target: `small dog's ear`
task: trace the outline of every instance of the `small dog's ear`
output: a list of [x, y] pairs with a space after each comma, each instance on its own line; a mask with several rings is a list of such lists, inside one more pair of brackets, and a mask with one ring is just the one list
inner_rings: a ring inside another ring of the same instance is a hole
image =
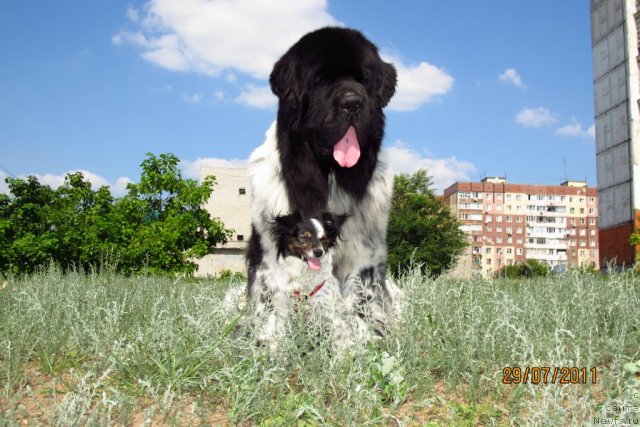
[[348, 214], [341, 214], [343, 215], [328, 213], [329, 212], [322, 214], [323, 223], [326, 225], [332, 226], [332, 225], [339, 229], [350, 215]]
[[273, 226], [274, 224], [273, 230], [274, 234], [279, 235], [289, 235], [294, 231], [296, 226], [301, 219], [299, 212], [295, 212], [286, 215], [276, 216], [274, 219]]
[[396, 90], [397, 76], [396, 70], [392, 64], [381, 61], [381, 72], [382, 76], [379, 89], [378, 87], [378, 96], [381, 107], [385, 107], [389, 102], [391, 98], [394, 94]]

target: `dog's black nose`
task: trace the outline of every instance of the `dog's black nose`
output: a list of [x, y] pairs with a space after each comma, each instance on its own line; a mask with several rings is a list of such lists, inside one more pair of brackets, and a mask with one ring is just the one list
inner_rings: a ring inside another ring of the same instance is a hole
[[343, 95], [339, 105], [341, 109], [348, 113], [357, 113], [362, 106], [362, 102], [363, 100], [361, 96], [353, 92], [348, 92]]
[[313, 253], [316, 258], [320, 258], [323, 254], [324, 253], [323, 249], [319, 248], [315, 248], [314, 250], [313, 248]]

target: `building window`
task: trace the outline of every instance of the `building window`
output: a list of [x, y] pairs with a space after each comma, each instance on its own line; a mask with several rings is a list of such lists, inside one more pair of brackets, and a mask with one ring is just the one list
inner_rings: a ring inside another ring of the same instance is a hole
[[246, 189], [244, 187], [240, 187], [242, 188], [239, 188], [239, 194], [241, 195], [245, 195], [246, 193]]
[[237, 234], [237, 241], [244, 241], [244, 235], [239, 234], [238, 236]]

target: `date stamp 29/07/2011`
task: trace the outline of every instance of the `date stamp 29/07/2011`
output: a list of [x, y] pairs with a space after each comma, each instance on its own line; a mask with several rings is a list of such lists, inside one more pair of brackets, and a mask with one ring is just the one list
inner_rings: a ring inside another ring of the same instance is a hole
[[502, 381], [503, 384], [558, 384], [562, 385], [571, 384], [597, 384], [597, 369], [584, 367], [580, 368], [576, 367], [555, 367], [541, 366], [539, 367], [505, 367], [502, 371], [503, 376]]

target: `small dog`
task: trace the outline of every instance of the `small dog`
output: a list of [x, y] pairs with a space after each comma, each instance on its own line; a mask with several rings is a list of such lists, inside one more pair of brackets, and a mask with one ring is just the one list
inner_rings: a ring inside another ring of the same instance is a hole
[[304, 316], [309, 321], [321, 321], [332, 333], [334, 350], [341, 349], [351, 344], [348, 326], [345, 320], [346, 307], [342, 302], [339, 283], [333, 275], [332, 253], [340, 237], [340, 228], [348, 216], [325, 213], [306, 219], [298, 212], [276, 217], [272, 225], [271, 235], [276, 243], [278, 256], [276, 269], [256, 269], [257, 282], [263, 285], [253, 297], [256, 303], [255, 314], [257, 319], [264, 318], [265, 322], [258, 336], [259, 341], [268, 345], [273, 349], [277, 346], [278, 338], [284, 334], [286, 318], [295, 310], [304, 310]]

